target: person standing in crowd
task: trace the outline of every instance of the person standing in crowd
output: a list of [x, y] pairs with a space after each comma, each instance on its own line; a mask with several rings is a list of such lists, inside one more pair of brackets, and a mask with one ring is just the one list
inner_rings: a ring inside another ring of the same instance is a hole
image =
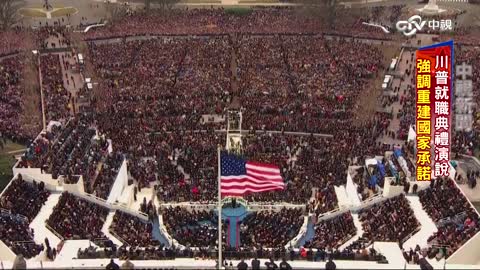
[[240, 263], [237, 265], [237, 269], [240, 270], [246, 270], [248, 269], [248, 265], [245, 263], [243, 259], [242, 259]]
[[107, 264], [106, 269], [107, 270], [118, 270], [120, 269], [119, 265], [116, 264], [112, 258], [109, 264]]
[[260, 268], [260, 262], [256, 256], [252, 261], [251, 264], [252, 270], [259, 270]]
[[336, 264], [333, 262], [332, 257], [329, 257], [328, 262], [326, 264], [325, 269], [328, 270], [336, 270]]
[[265, 263], [265, 264], [268, 270], [269, 269], [278, 269], [278, 265], [274, 262], [273, 258], [270, 258], [270, 260], [266, 262]]
[[285, 258], [283, 258], [281, 263], [280, 264], [280, 269], [283, 270], [292, 270], [292, 268], [288, 262], [287, 262]]

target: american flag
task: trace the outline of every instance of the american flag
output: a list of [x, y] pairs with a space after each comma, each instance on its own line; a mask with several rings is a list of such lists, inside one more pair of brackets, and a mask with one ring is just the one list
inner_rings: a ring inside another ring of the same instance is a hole
[[276, 190], [280, 190], [284, 189], [285, 185], [281, 175], [279, 167], [274, 165], [248, 161], [238, 156], [224, 152], [221, 155], [221, 196], [241, 196], [250, 193], [262, 192]]

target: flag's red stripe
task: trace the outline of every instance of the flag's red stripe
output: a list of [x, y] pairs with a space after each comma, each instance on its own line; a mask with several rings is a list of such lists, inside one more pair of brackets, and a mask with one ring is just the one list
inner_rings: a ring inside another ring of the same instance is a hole
[[277, 182], [283, 182], [283, 179], [279, 176], [275, 178], [269, 177], [267, 177], [256, 175], [251, 174], [247, 172], [247, 176], [261, 181], [265, 181], [270, 182], [270, 181]]
[[284, 183], [283, 180], [275, 179], [264, 179], [266, 180], [256, 178], [251, 176], [243, 176], [243, 177], [236, 179], [229, 179], [221, 178], [221, 183], [239, 183], [250, 182], [256, 184], [266, 184], [270, 183], [275, 184]]
[[221, 183], [230, 184], [236, 184], [236, 183], [240, 184], [245, 183], [249, 183], [257, 185], [264, 185], [268, 184], [275, 185], [279, 185], [284, 183], [283, 180], [268, 180], [254, 179], [248, 176], [245, 177], [236, 179], [221, 179]]
[[[221, 176], [221, 190], [222, 196], [241, 196], [249, 193], [264, 192], [276, 190], [281, 190], [285, 188], [285, 184], [280, 173], [280, 168], [276, 165], [257, 162], [252, 162], [248, 161], [246, 164], [246, 175]], [[224, 178], [228, 176], [228, 180]]]
[[282, 185], [274, 185], [258, 186], [247, 184], [242, 184], [238, 185], [226, 186], [221, 186], [221, 191], [236, 190], [248, 189], [255, 190], [264, 190], [269, 189], [284, 188], [284, 186]]
[[271, 164], [255, 162], [253, 162], [249, 161], [245, 163], [248, 165], [252, 165], [255, 166], [264, 167], [272, 169], [279, 169], [279, 167], [275, 165]]
[[272, 172], [259, 170], [248, 168], [246, 169], [247, 173], [249, 172], [253, 172], [259, 174], [263, 174], [269, 176], [280, 176], [280, 173], [278, 172]]

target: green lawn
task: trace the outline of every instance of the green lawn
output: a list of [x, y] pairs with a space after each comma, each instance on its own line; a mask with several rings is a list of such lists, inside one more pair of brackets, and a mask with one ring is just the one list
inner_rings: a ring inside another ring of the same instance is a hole
[[15, 162], [14, 156], [22, 153], [21, 151], [14, 153], [9, 153], [7, 152], [23, 149], [25, 148], [25, 146], [7, 141], [7, 143], [2, 150], [0, 147], [0, 193], [4, 189], [13, 176], [12, 168]]

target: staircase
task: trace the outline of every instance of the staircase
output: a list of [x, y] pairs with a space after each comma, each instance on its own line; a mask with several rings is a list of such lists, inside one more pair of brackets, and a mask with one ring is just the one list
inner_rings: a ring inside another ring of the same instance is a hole
[[120, 246], [124, 244], [118, 239], [112, 235], [109, 231], [109, 229], [113, 220], [113, 219], [115, 212], [116, 211], [110, 211], [104, 223], [101, 231], [103, 232], [106, 237], [112, 241], [115, 245]]
[[422, 248], [427, 247], [427, 240], [433, 233], [438, 231], [437, 227], [433, 221], [429, 216], [423, 209], [423, 207], [417, 195], [410, 195], [405, 197], [410, 201], [410, 205], [417, 219], [421, 225], [421, 229], [412, 236], [402, 245], [405, 250], [409, 250], [410, 248], [414, 249], [417, 244]]

